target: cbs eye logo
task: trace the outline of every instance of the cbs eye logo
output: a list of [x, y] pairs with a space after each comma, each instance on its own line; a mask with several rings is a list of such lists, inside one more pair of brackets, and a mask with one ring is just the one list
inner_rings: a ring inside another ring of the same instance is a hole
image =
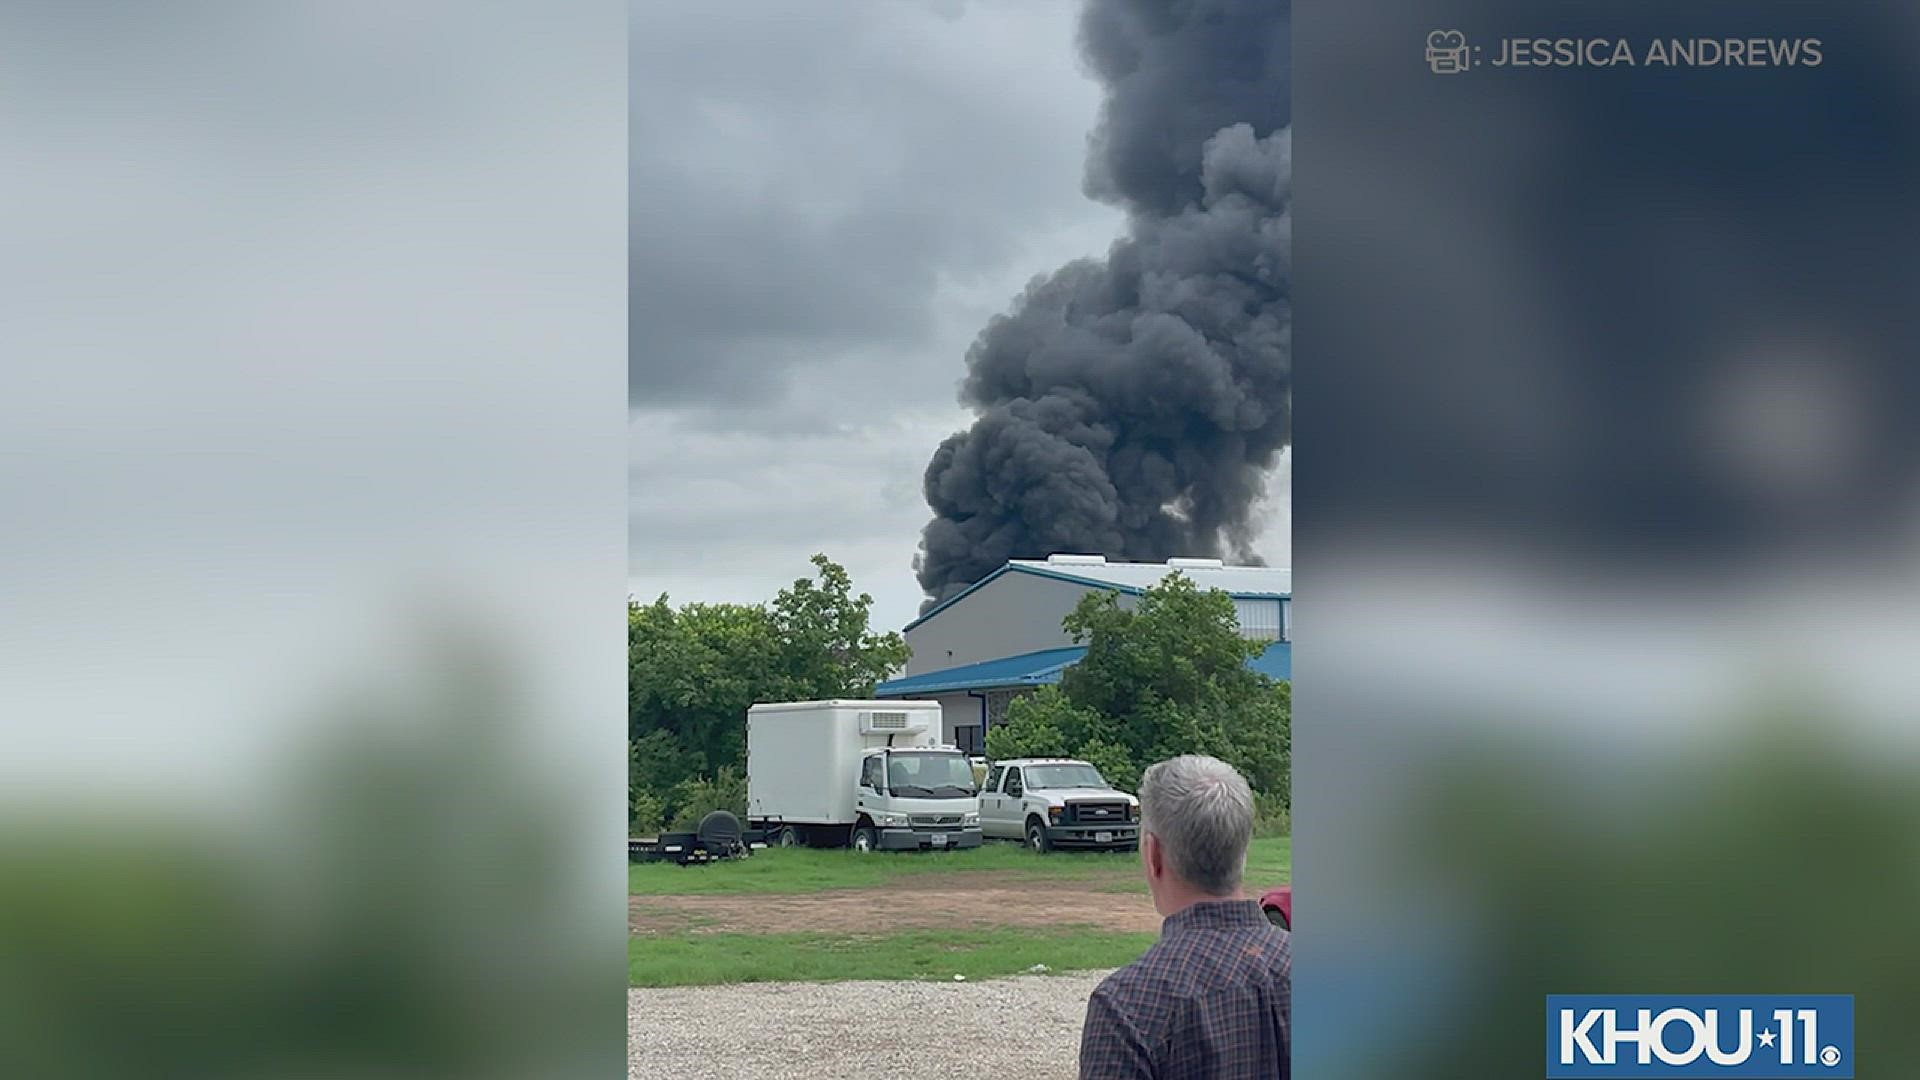
[[1436, 30], [1427, 35], [1425, 58], [1434, 74], [1464, 73], [1470, 66], [1469, 49], [1463, 32], [1456, 30]]

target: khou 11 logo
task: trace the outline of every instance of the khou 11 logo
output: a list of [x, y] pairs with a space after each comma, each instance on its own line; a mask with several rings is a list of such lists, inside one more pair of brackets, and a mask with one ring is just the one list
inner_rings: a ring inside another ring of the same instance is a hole
[[1853, 1077], [1853, 995], [1548, 995], [1547, 1000], [1547, 1078], [1643, 1077], [1846, 1078]]

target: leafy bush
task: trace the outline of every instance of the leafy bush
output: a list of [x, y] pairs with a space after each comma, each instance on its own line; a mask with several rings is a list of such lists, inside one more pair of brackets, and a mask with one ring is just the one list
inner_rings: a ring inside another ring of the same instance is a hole
[[1035, 693], [1017, 697], [1009, 703], [1006, 719], [989, 730], [986, 738], [989, 757], [996, 759], [1067, 755], [1072, 741], [1066, 733], [1078, 731], [1085, 721], [1057, 688], [1048, 686]]
[[657, 729], [630, 744], [630, 793], [650, 793], [659, 798], [681, 781], [701, 775], [705, 771], [699, 755], [684, 748], [672, 732]]
[[662, 821], [664, 806], [660, 799], [649, 792], [630, 789], [630, 813], [629, 836], [648, 836], [659, 832]]
[[1129, 792], [1137, 792], [1141, 770], [1134, 762], [1124, 747], [1095, 737], [1081, 746], [1077, 756], [1095, 766], [1110, 785]]
[[745, 820], [747, 808], [746, 778], [730, 769], [722, 769], [716, 779], [700, 778], [683, 781], [672, 788], [667, 800], [670, 810], [671, 830], [692, 830], [706, 814], [719, 809], [730, 811]]
[[1256, 794], [1255, 803], [1256, 814], [1253, 833], [1257, 837], [1291, 836], [1290, 809], [1284, 800], [1274, 796]]

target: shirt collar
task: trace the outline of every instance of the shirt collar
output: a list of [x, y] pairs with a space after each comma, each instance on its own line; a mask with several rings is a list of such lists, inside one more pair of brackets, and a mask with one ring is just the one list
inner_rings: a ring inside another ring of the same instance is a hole
[[1200, 929], [1222, 929], [1257, 926], [1265, 928], [1269, 924], [1257, 901], [1249, 899], [1201, 901], [1169, 916], [1163, 922], [1163, 933]]

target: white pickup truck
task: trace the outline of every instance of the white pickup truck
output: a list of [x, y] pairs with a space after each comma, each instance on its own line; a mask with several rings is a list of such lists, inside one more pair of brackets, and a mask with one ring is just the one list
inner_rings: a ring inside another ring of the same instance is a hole
[[1111, 787], [1094, 766], [1084, 761], [1062, 758], [1022, 758], [992, 763], [979, 796], [981, 828], [984, 836], [1019, 839], [1039, 853], [1065, 846], [1121, 850], [1137, 848], [1139, 837], [1139, 799]]

